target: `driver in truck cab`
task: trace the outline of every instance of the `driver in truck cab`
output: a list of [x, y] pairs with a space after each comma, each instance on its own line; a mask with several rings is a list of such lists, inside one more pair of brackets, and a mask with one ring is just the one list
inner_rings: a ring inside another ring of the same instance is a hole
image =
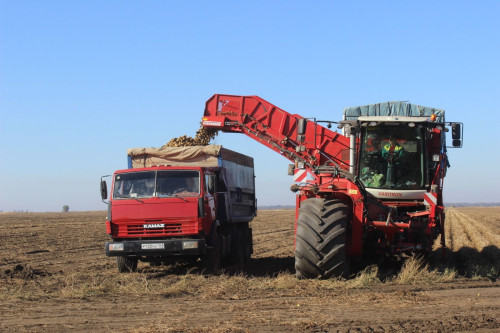
[[187, 177], [186, 180], [186, 192], [193, 193], [198, 193], [199, 191], [199, 184], [198, 177]]
[[175, 189], [174, 193], [177, 194], [184, 196], [187, 195], [198, 195], [199, 191], [199, 181], [198, 177], [186, 177], [183, 181], [178, 184], [176, 189]]

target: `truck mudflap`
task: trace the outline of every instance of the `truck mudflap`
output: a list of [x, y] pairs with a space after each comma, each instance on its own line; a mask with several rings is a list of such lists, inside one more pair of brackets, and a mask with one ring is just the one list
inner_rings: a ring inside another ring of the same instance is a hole
[[130, 240], [107, 242], [105, 245], [106, 255], [110, 257], [113, 256], [141, 256], [145, 257], [150, 256], [163, 256], [198, 255], [206, 253], [206, 247], [205, 240], [201, 239], [172, 239], [168, 240]]

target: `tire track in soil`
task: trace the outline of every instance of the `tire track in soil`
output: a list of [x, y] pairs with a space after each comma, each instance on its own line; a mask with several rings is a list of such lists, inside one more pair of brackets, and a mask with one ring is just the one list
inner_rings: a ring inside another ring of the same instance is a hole
[[480, 233], [484, 240], [485, 246], [491, 245], [500, 246], [500, 236], [483, 222], [487, 221], [479, 221], [474, 217], [459, 211], [455, 211], [461, 220], [465, 222], [463, 223], [469, 224], [472, 228]]
[[254, 249], [253, 258], [279, 257], [293, 257], [294, 237], [294, 210], [265, 210], [267, 211], [262, 211], [252, 223], [254, 242]]
[[481, 227], [479, 222], [472, 218], [454, 209], [450, 209], [447, 213], [447, 223], [449, 227], [448, 232], [447, 242], [450, 241], [450, 249], [453, 251], [457, 251], [463, 247], [468, 247], [476, 249], [479, 253], [485, 246], [494, 245], [495, 242], [487, 231]]
[[454, 211], [451, 210], [447, 212], [446, 223], [447, 227], [446, 242], [449, 244], [448, 247], [451, 251], [456, 252], [461, 248], [466, 246], [470, 246], [470, 242], [467, 237], [466, 232], [462, 224], [457, 221]]
[[260, 245], [265, 244], [270, 242], [274, 242], [277, 244], [282, 244], [285, 242], [282, 242], [291, 239], [293, 240], [293, 231], [289, 231], [284, 235], [280, 235], [277, 237], [267, 237], [264, 239], [261, 238], [257, 236], [255, 237], [257, 241], [258, 241]]
[[282, 233], [290, 232], [290, 229], [280, 229], [282, 230], [270, 231], [262, 231], [254, 233], [252, 234], [255, 236], [273, 235], [277, 234]]
[[473, 247], [465, 229], [462, 223], [460, 223], [456, 216], [456, 211], [450, 210], [447, 214], [448, 223], [450, 230], [450, 236], [453, 240], [453, 247], [450, 247], [451, 250], [455, 252], [459, 250], [460, 248], [465, 247]]
[[[445, 238], [446, 246], [451, 250], [455, 249], [455, 243], [453, 230], [451, 226], [452, 224], [452, 219], [450, 219], [449, 214], [445, 221]], [[437, 245], [438, 243], [439, 242], [434, 243]], [[437, 248], [438, 247], [434, 248], [437, 249]]]

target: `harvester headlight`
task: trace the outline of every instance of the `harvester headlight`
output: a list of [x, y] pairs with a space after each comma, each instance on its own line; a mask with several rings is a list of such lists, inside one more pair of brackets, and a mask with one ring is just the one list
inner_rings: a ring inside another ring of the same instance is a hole
[[369, 123], [369, 126], [376, 126], [379, 124], [377, 122], [373, 121]]
[[440, 156], [439, 154], [435, 154], [432, 156], [432, 160], [435, 162], [439, 162], [440, 160]]
[[407, 124], [409, 125], [408, 126], [412, 128], [415, 127], [415, 123], [411, 122]]

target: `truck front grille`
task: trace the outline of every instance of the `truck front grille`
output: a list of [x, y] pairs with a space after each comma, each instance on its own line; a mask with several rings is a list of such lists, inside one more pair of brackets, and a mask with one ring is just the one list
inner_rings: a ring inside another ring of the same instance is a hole
[[142, 226], [144, 225], [133, 225], [127, 226], [127, 235], [153, 235], [176, 234], [182, 234], [182, 224], [165, 224], [164, 228], [149, 228], [147, 229]]
[[[192, 220], [175, 221], [163, 220], [159, 220], [139, 222], [138, 221], [123, 223], [125, 224], [118, 224], [118, 233], [117, 237], [156, 237], [171, 236], [192, 235], [198, 233], [198, 224], [196, 219]], [[145, 225], [151, 225], [151, 228], [145, 227]]]

